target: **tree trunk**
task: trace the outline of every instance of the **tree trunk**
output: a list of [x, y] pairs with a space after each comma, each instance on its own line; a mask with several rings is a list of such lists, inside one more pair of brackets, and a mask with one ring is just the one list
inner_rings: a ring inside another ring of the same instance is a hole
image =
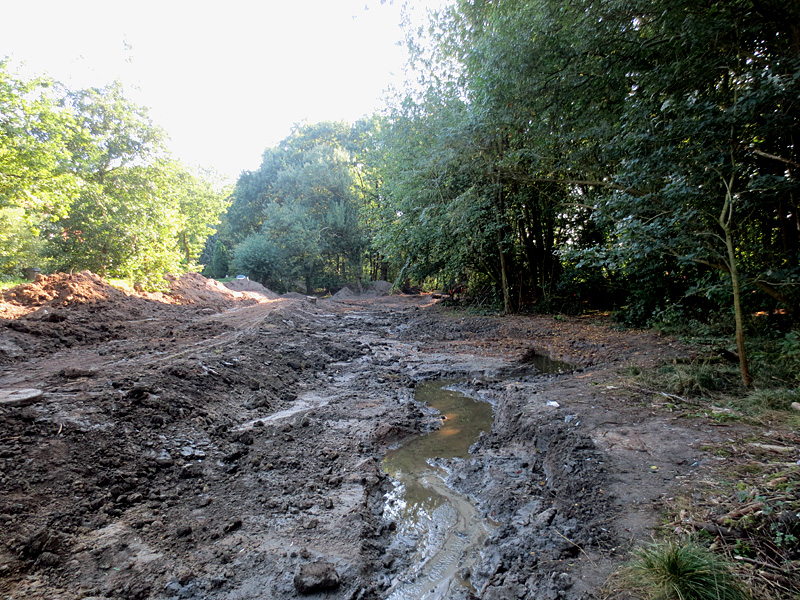
[[740, 281], [739, 277], [732, 232], [733, 212], [733, 197], [732, 192], [733, 176], [730, 183], [726, 182], [726, 198], [718, 221], [724, 233], [727, 253], [729, 272], [731, 280], [733, 294], [737, 349], [738, 353], [743, 387], [751, 387], [752, 381], [744, 342], [743, 317], [741, 304]]
[[735, 253], [730, 229], [726, 229], [725, 232], [726, 243], [730, 265], [730, 272], [733, 294], [737, 348], [743, 385], [749, 388], [752, 384], [752, 377], [749, 371], [748, 361], [744, 342], [743, 319], [740, 292], [740, 284], [737, 266], [735, 260]]
[[185, 257], [187, 266], [190, 265], [190, 251], [189, 246], [187, 240], [186, 232], [184, 231], [181, 235], [183, 248], [184, 248]]
[[505, 255], [502, 245], [502, 240], [498, 244], [500, 257], [501, 271], [501, 283], [503, 292], [504, 306], [504, 311], [507, 315], [512, 313], [511, 300], [508, 283]]
[[509, 283], [507, 261], [504, 245], [506, 238], [507, 229], [504, 222], [504, 215], [505, 211], [502, 179], [498, 170], [496, 177], [497, 193], [497, 214], [499, 235], [498, 246], [500, 265], [500, 275], [503, 297], [505, 314], [510, 314], [513, 312], [512, 307], [512, 301], [509, 287]]

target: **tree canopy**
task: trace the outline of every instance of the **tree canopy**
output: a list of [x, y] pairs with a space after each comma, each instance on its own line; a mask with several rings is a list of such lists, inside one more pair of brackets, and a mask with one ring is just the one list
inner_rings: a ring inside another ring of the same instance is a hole
[[393, 100], [388, 119], [377, 246], [395, 268], [413, 276], [467, 277], [497, 294], [508, 313], [530, 305], [566, 307], [574, 301], [611, 306], [627, 305], [627, 318], [640, 325], [686, 294], [718, 299], [727, 294], [736, 325], [743, 381], [749, 382], [742, 333], [745, 310], [796, 310], [798, 299], [798, 148], [800, 79], [800, 3], [765, 0], [706, 1], [459, 0], [432, 17], [429, 29], [410, 32], [410, 45], [422, 74], [415, 88]]
[[105, 87], [73, 91], [45, 78], [25, 82], [8, 71], [7, 63], [0, 63], [0, 232], [0, 246], [3, 250], [0, 271], [5, 275], [17, 274], [25, 267], [39, 266], [49, 269], [89, 269], [144, 285], [161, 285], [163, 273], [189, 268], [197, 259], [225, 207], [226, 194], [209, 174], [195, 174], [167, 155], [164, 132], [152, 123], [146, 109], [127, 99], [119, 82]]
[[264, 151], [261, 167], [255, 172], [244, 172], [235, 186], [231, 206], [226, 216], [227, 231], [235, 244], [233, 264], [237, 270], [279, 290], [302, 288], [309, 294], [317, 287], [333, 286], [361, 278], [366, 244], [362, 215], [374, 186], [365, 176], [366, 168], [363, 162], [364, 134], [372, 125], [364, 122], [351, 126], [343, 122], [299, 126], [277, 146]]

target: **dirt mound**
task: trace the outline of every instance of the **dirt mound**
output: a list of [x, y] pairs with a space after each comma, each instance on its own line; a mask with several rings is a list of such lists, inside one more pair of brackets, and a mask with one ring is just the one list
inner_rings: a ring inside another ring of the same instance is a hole
[[369, 285], [369, 291], [374, 292], [376, 296], [383, 296], [390, 295], [393, 285], [389, 282], [380, 280], [374, 282]]
[[196, 273], [165, 277], [169, 286], [169, 291], [151, 293], [120, 289], [109, 284], [88, 270], [77, 274], [58, 274], [38, 277], [36, 281], [10, 289], [0, 295], [0, 333], [0, 364], [14, 362], [22, 358], [47, 354], [68, 347], [135, 338], [149, 332], [152, 338], [162, 337], [171, 330], [162, 322], [179, 323], [189, 318], [217, 313], [235, 306], [248, 306], [270, 301], [258, 292], [231, 290]]
[[386, 281], [376, 281], [362, 286], [363, 291], [359, 293], [354, 283], [342, 288], [342, 289], [331, 297], [335, 300], [346, 300], [356, 298], [372, 298], [391, 295], [392, 284]]
[[241, 292], [255, 292], [269, 299], [276, 299], [280, 297], [278, 294], [269, 289], [257, 282], [247, 279], [237, 279], [225, 283], [224, 286], [231, 290]]
[[263, 299], [261, 294], [251, 292], [235, 291], [216, 281], [205, 277], [197, 273], [186, 273], [177, 277], [172, 275], [165, 276], [170, 285], [169, 297], [181, 304], [189, 303], [193, 304], [198, 303], [221, 306], [245, 299], [259, 301]]
[[20, 285], [5, 291], [0, 296], [0, 318], [12, 319], [21, 317], [44, 307], [64, 308], [78, 305], [102, 302], [123, 303], [145, 299], [165, 304], [205, 304], [218, 310], [244, 301], [249, 304], [279, 297], [259, 284], [250, 281], [251, 287], [262, 288], [251, 291], [234, 291], [215, 281], [196, 273], [187, 273], [179, 276], [165, 275], [170, 291], [150, 293], [119, 289], [109, 284], [99, 276], [89, 271], [83, 271], [77, 274], [62, 273], [46, 276], [39, 275], [34, 282]]
[[129, 294], [108, 284], [100, 277], [88, 271], [83, 271], [77, 274], [58, 274], [47, 276], [38, 275], [34, 282], [13, 287], [2, 293], [0, 305], [0, 318], [15, 318], [45, 306], [65, 307], [92, 302], [114, 300], [122, 301], [128, 298]]

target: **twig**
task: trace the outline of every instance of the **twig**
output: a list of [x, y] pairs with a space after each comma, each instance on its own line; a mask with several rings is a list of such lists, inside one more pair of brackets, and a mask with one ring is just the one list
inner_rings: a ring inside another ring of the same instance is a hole
[[762, 570], [758, 571], [758, 575], [765, 580], [769, 582], [773, 585], [780, 587], [788, 591], [792, 591], [796, 590], [796, 588], [791, 581], [784, 577], [783, 576], [769, 573]]
[[583, 548], [573, 541], [566, 537], [557, 530], [553, 530], [562, 538], [574, 546], [579, 549], [579, 551], [583, 553], [589, 561], [593, 567], [597, 568], [597, 566], [588, 554]]
[[646, 393], [663, 396], [669, 399], [673, 399], [692, 406], [701, 406], [701, 404], [690, 400], [689, 399], [672, 394], [660, 391], [652, 390], [645, 388], [628, 384], [628, 385], [623, 386], [633, 390]]
[[761, 509], [765, 506], [763, 502], [756, 502], [754, 503], [728, 513], [717, 518], [717, 523], [721, 525], [727, 520], [734, 520], [739, 519], [751, 513]]
[[701, 529], [713, 535], [719, 536], [722, 538], [743, 539], [746, 537], [744, 533], [738, 529], [723, 527], [710, 523], [704, 523], [690, 520], [686, 523], [697, 529]]
[[781, 573], [787, 573], [786, 569], [781, 568], [781, 567], [753, 559], [744, 556], [734, 555], [734, 560], [739, 561], [754, 565], [763, 569], [768, 569], [773, 571], [777, 571]]

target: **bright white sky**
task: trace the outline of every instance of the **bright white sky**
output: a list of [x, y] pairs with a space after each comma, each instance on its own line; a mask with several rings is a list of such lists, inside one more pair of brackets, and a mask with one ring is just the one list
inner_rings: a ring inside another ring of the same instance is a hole
[[[152, 119], [169, 133], [173, 153], [187, 164], [214, 168], [234, 180], [242, 170], [258, 168], [262, 151], [286, 137], [294, 123], [344, 119], [351, 122], [380, 108], [382, 92], [391, 82], [401, 83], [406, 51], [396, 43], [401, 40], [399, 2], [382, 4], [375, 0], [0, 0], [3, 29], [0, 39], [0, 58], [6, 55], [23, 75], [48, 75], [74, 89], [103, 85], [120, 78], [132, 99], [151, 108]], [[420, 7], [440, 4], [440, 0], [413, 0]]]

